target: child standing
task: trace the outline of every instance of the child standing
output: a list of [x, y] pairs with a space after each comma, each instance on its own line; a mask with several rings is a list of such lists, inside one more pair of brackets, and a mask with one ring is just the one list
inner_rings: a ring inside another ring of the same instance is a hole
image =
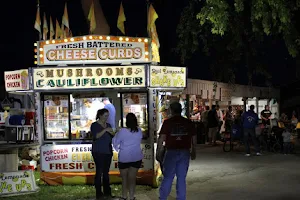
[[291, 141], [291, 132], [288, 130], [286, 128], [282, 134], [283, 140], [284, 153], [285, 155], [290, 153]]

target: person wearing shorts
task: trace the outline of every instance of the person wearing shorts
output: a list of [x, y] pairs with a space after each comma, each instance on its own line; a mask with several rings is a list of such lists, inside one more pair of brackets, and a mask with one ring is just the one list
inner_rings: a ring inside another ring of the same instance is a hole
[[113, 139], [113, 148], [119, 153], [118, 158], [119, 162], [118, 163], [118, 168], [119, 168], [122, 180], [122, 195], [121, 199], [127, 199], [128, 193], [129, 191], [129, 200], [135, 200], [134, 194], [135, 196], [136, 179], [137, 173], [139, 168], [141, 168], [142, 164], [143, 155], [141, 147], [141, 143], [143, 136], [142, 132], [138, 125], [136, 116], [132, 113], [128, 113], [126, 117], [126, 128], [120, 129]]

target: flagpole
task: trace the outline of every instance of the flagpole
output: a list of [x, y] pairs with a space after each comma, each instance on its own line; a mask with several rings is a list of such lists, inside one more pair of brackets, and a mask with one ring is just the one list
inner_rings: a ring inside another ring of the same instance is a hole
[[149, 43], [148, 44], [148, 49], [150, 49], [149, 53], [149, 57], [152, 61], [151, 57], [152, 59], [152, 47], [151, 42], [152, 44], [152, 38], [150, 32], [152, 31], [148, 31], [149, 15], [150, 1], [148, 0], [146, 0], [147, 10], [147, 18], [146, 16], [147, 22], [147, 34], [150, 39]]
[[[39, 9], [39, 14], [41, 17], [40, 12], [41, 14], [40, 9], [40, 2], [41, 1], [37, 0], [37, 9]], [[39, 41], [41, 41], [42, 37], [42, 33], [41, 33], [43, 29], [42, 30], [42, 25], [41, 28], [41, 32], [39, 32]], [[40, 17], [40, 19], [41, 19], [41, 18]]]

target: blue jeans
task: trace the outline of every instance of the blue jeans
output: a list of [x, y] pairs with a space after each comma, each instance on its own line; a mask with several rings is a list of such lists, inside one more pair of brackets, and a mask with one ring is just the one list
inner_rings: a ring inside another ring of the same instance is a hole
[[177, 200], [186, 200], [186, 178], [189, 166], [190, 158], [190, 154], [189, 150], [167, 150], [165, 156], [163, 164], [164, 173], [163, 176], [164, 176], [160, 187], [160, 200], [167, 200], [168, 197], [171, 191], [172, 185], [173, 180], [176, 174], [177, 179], [176, 188], [177, 196]]

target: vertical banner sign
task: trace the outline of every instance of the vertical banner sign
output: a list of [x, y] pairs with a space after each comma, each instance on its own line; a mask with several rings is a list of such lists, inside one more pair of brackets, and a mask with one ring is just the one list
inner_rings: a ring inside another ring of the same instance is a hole
[[156, 98], [156, 90], [154, 89], [149, 89], [149, 117], [150, 125], [149, 129], [151, 140], [152, 141], [156, 142], [157, 136], [157, 132], [156, 134], [157, 128], [157, 115]]
[[32, 170], [28, 171], [26, 171], [8, 172], [0, 173], [0, 196], [11, 196], [24, 194], [34, 192], [38, 190], [39, 189], [36, 185], [35, 178]]
[[152, 163], [154, 170], [153, 186], [156, 187], [158, 186], [161, 178], [162, 173], [161, 172], [160, 166], [155, 157], [157, 145], [157, 101], [157, 91], [154, 89], [149, 89], [149, 117], [150, 125], [149, 129], [151, 141], [154, 144], [152, 152], [153, 156], [153, 161]]
[[42, 122], [41, 115], [41, 108], [40, 93], [36, 92], [34, 94], [35, 113], [35, 122], [36, 138], [35, 136], [36, 140], [40, 143], [38, 144], [42, 144], [42, 125], [41, 120]]

